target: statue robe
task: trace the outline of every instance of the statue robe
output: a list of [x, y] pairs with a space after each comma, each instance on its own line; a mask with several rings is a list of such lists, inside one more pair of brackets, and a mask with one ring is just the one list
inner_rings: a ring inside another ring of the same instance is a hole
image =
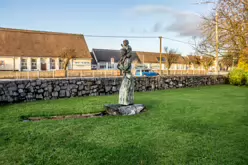
[[122, 65], [120, 65], [120, 69], [122, 70], [124, 75], [123, 79], [119, 92], [119, 104], [124, 105], [130, 105], [134, 104], [134, 80], [131, 71], [131, 60], [130, 58], [126, 58], [124, 64]]

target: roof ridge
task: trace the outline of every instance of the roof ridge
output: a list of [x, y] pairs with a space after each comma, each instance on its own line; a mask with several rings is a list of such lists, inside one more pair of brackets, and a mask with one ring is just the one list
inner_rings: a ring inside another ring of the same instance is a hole
[[5, 31], [16, 32], [29, 33], [44, 34], [59, 35], [75, 35], [80, 36], [80, 35], [84, 36], [83, 34], [69, 33], [61, 32], [45, 31], [36, 30], [24, 29], [20, 29], [10, 28], [0, 27], [0, 31]]
[[118, 49], [108, 49], [96, 48], [92, 48], [92, 50], [108, 50], [117, 51], [121, 51]]

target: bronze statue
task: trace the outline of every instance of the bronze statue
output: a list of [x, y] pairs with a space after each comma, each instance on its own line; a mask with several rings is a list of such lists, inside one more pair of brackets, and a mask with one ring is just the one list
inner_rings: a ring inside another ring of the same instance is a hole
[[131, 57], [132, 49], [130, 45], [129, 47], [129, 43], [128, 40], [124, 40], [123, 42], [124, 43], [120, 45], [122, 46], [121, 53], [121, 58], [119, 62], [117, 67], [119, 68], [122, 73], [124, 73], [122, 82], [119, 93], [119, 104], [124, 105], [129, 105], [134, 104], [134, 80], [131, 71]]

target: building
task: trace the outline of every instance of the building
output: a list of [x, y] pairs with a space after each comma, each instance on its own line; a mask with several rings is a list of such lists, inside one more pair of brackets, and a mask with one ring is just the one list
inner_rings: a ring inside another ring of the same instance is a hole
[[120, 50], [103, 49], [92, 49], [92, 53], [93, 57], [96, 62], [96, 69], [99, 70], [117, 70], [117, 66], [118, 62], [119, 61], [121, 57], [120, 52]]
[[[142, 65], [150, 69], [155, 70], [159, 70], [160, 68], [160, 53], [150, 52], [136, 52], [136, 54], [140, 62], [135, 65]], [[187, 69], [187, 65], [184, 62], [184, 61], [183, 57], [179, 54], [174, 54], [178, 56], [178, 58], [176, 62], [171, 65], [170, 69], [173, 70], [185, 70]], [[162, 55], [162, 70], [166, 70], [167, 69], [165, 64], [166, 60], [166, 55], [164, 52]]]
[[[120, 50], [106, 49], [92, 49], [92, 56], [93, 60], [92, 61], [92, 65], [95, 65], [96, 69], [101, 70], [115, 70], [119, 69], [117, 67], [119, 61], [121, 57]], [[136, 54], [134, 50], [132, 53], [132, 57], [131, 59], [133, 62], [138, 60]]]
[[83, 35], [72, 34], [52, 32], [35, 31], [29, 30], [24, 30], [4, 28], [0, 28], [0, 70], [5, 71], [9, 70], [22, 71], [41, 71], [59, 70], [63, 68], [64, 59], [60, 58], [61, 51], [68, 49], [72, 49], [76, 51], [76, 57], [70, 60], [67, 69], [80, 70], [91, 70], [91, 62], [92, 58], [89, 51], [85, 40]]

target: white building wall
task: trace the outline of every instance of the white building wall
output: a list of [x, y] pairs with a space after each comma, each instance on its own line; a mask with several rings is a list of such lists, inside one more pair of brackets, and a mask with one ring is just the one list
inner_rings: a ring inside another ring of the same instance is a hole
[[68, 68], [75, 70], [91, 70], [91, 59], [87, 59], [77, 58], [78, 59], [74, 59], [70, 61], [69, 65], [70, 67]]
[[45, 58], [47, 68], [46, 68], [49, 72], [50, 70], [50, 58]]
[[37, 58], [37, 70], [41, 70], [41, 58]]
[[[17, 70], [21, 69], [19, 68], [20, 66], [20, 58], [18, 57], [13, 58], [15, 57], [0, 57], [0, 61], [4, 61], [2, 62], [5, 64], [0, 66], [0, 70], [5, 70], [5, 71], [9, 70], [10, 71]], [[14, 67], [15, 65], [15, 69]]]
[[[31, 59], [33, 58], [37, 59], [37, 70], [41, 70], [41, 61], [42, 57], [36, 57], [38, 58], [32, 57], [0, 57], [0, 62], [3, 61], [4, 61], [4, 65], [2, 66], [0, 66], [0, 70], [9, 71], [13, 71], [15, 65], [15, 69], [15, 70], [20, 71], [21, 71], [21, 59], [27, 59], [27, 69], [22, 71], [31, 71]], [[68, 65], [69, 70], [70, 69], [79, 70], [91, 70], [91, 59], [75, 59], [72, 61], [71, 59]], [[50, 58], [42, 58], [45, 59], [47, 72], [48, 71], [51, 70], [50, 67]], [[54, 58], [55, 60], [55, 69], [58, 70], [59, 70], [59, 58]], [[14, 63], [15, 60], [15, 64]]]

